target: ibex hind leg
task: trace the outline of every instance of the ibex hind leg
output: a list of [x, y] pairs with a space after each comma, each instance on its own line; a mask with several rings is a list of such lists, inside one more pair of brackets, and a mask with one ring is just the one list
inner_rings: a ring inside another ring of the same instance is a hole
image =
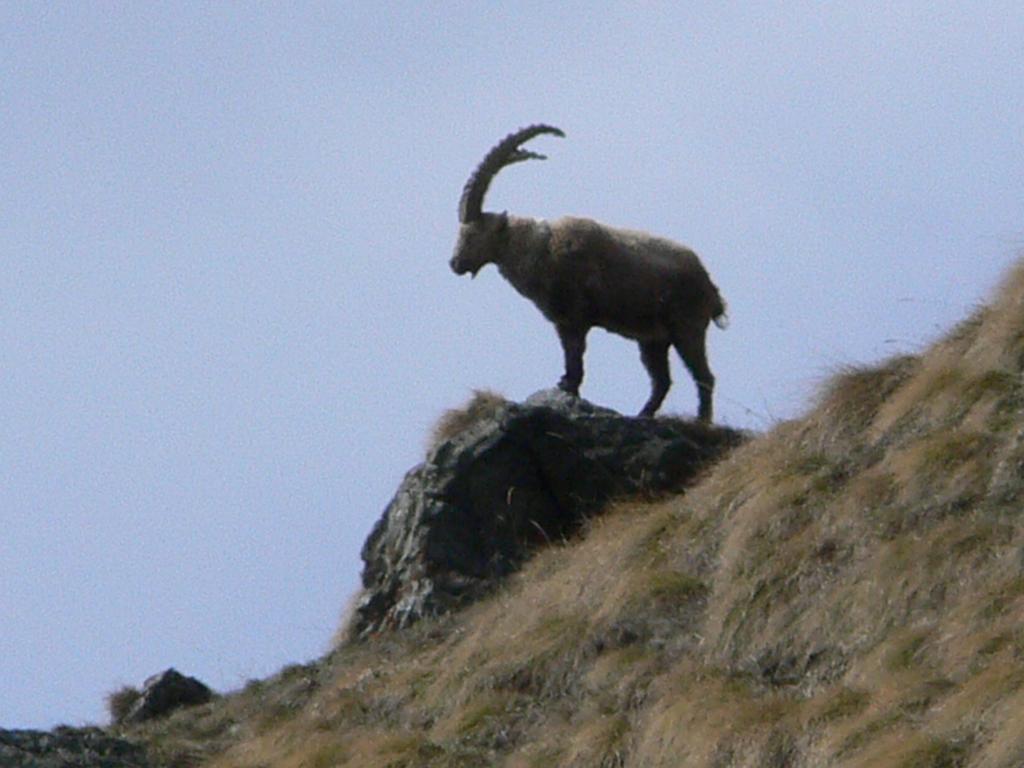
[[652, 417], [661, 406], [671, 385], [671, 381], [668, 354], [669, 342], [654, 341], [652, 342], [640, 342], [641, 359], [651, 379], [651, 393], [647, 402], [643, 407], [638, 415], [642, 417]]
[[688, 328], [686, 332], [679, 335], [674, 339], [673, 344], [696, 383], [699, 403], [698, 410], [698, 418], [705, 423], [711, 423], [713, 419], [713, 393], [715, 382], [715, 378], [709, 367], [706, 354], [705, 337], [706, 326], [702, 328]]

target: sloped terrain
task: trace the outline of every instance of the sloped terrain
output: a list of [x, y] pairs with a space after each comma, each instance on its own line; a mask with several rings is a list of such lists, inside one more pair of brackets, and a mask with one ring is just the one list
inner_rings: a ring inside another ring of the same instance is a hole
[[994, 299], [925, 353], [838, 374], [809, 413], [739, 447], [682, 496], [616, 504], [571, 543], [545, 549], [491, 597], [455, 615], [343, 646], [316, 664], [292, 669], [237, 694], [127, 733], [148, 743], [157, 762], [225, 766], [897, 766], [1011, 766], [1024, 764], [1024, 524], [1020, 513], [1024, 484], [1024, 267], [1016, 268]]

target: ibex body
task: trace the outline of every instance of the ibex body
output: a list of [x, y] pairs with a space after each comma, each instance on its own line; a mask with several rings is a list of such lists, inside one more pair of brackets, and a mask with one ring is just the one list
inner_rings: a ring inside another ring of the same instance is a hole
[[556, 327], [565, 354], [565, 371], [558, 386], [577, 397], [583, 377], [583, 358], [588, 330], [597, 326], [637, 341], [652, 384], [651, 394], [639, 415], [652, 416], [660, 407], [671, 385], [668, 350], [674, 346], [697, 383], [700, 419], [711, 422], [714, 379], [706, 359], [705, 334], [711, 319], [724, 328], [725, 304], [696, 254], [678, 243], [639, 232], [609, 227], [588, 219], [568, 217], [549, 222], [481, 211], [483, 199], [491, 179], [506, 165], [543, 156], [521, 149], [520, 145], [541, 132], [562, 136], [560, 129], [538, 124], [509, 135], [490, 151], [467, 182], [460, 205], [461, 231], [450, 266], [456, 274], [475, 273], [486, 264], [493, 263], [518, 292], [532, 301]]

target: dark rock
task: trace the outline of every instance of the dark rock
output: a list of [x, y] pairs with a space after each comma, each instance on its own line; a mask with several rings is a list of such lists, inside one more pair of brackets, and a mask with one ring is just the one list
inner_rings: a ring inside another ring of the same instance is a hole
[[744, 440], [739, 431], [671, 418], [648, 419], [626, 417], [553, 389], [535, 394], [523, 404], [508, 403], [431, 449], [425, 462], [410, 471], [363, 546], [363, 594], [353, 616], [352, 634], [358, 638], [383, 629], [404, 627], [423, 617], [445, 613], [485, 594], [503, 578], [517, 570], [534, 547], [566, 539], [613, 498], [640, 493], [661, 493], [681, 490], [698, 472]]
[[143, 749], [139, 746], [112, 736], [97, 728], [73, 728], [61, 727], [48, 732], [29, 730], [0, 730], [0, 765], [4, 768], [144, 768], [147, 764]]
[[139, 723], [164, 716], [182, 707], [204, 704], [212, 699], [213, 693], [206, 685], [195, 678], [184, 676], [172, 668], [149, 678], [145, 681], [140, 697], [134, 702], [121, 722], [126, 723]]

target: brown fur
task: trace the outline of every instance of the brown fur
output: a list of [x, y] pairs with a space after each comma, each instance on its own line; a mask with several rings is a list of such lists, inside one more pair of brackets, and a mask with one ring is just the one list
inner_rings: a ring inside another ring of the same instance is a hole
[[707, 363], [705, 341], [707, 326], [712, 320], [724, 328], [725, 304], [695, 252], [670, 240], [635, 231], [613, 228], [585, 218], [568, 217], [549, 222], [492, 213], [481, 213], [463, 223], [450, 267], [458, 274], [475, 273], [485, 265], [492, 262], [519, 293], [530, 299], [556, 327], [565, 355], [565, 372], [558, 387], [576, 396], [583, 379], [583, 359], [588, 331], [596, 326], [637, 341], [652, 384], [651, 394], [639, 415], [652, 417], [661, 405], [671, 383], [668, 358], [669, 346], [675, 347], [697, 383], [700, 419], [711, 422], [714, 378]]

